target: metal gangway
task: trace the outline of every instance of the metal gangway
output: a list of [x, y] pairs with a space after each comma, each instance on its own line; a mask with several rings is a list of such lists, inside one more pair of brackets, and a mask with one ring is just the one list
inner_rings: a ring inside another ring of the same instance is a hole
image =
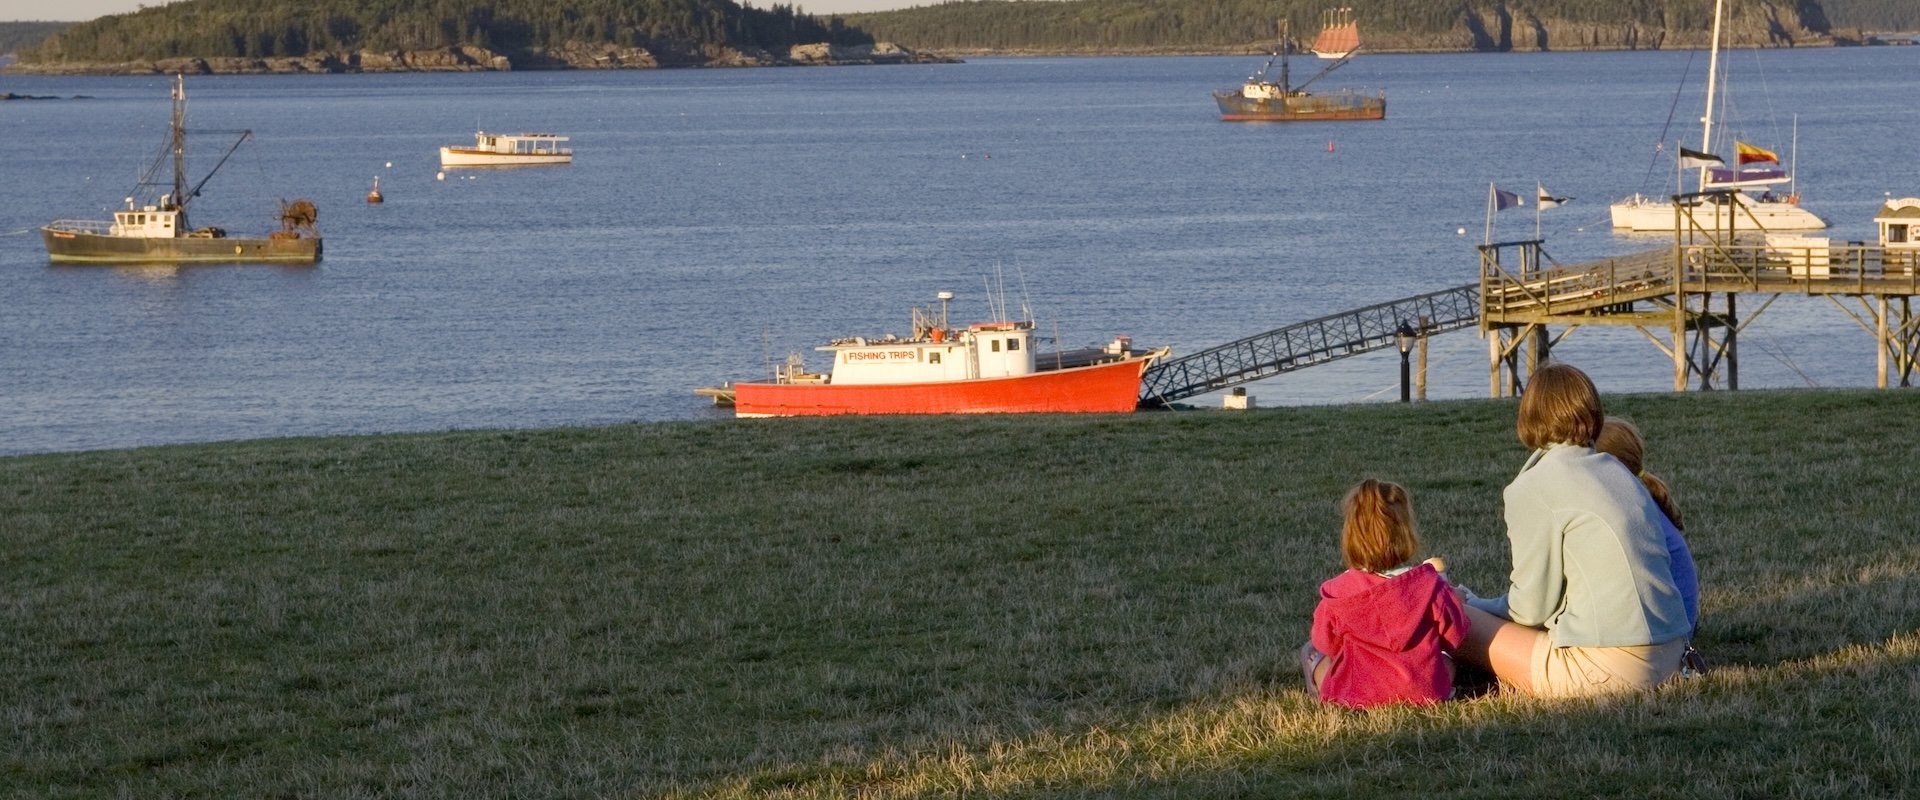
[[1479, 325], [1480, 284], [1476, 283], [1378, 304], [1290, 325], [1187, 355], [1162, 360], [1146, 370], [1142, 380], [1140, 405], [1144, 407], [1160, 407], [1180, 400], [1371, 351], [1398, 348], [1401, 335], [1423, 336]]

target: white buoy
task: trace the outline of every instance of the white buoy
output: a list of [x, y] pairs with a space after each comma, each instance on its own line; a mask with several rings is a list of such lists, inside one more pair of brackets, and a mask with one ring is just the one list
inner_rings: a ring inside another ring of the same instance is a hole
[[392, 166], [392, 162], [388, 161], [390, 162], [385, 162], [385, 167], [387, 168], [391, 168]]
[[1459, 235], [1464, 236], [1466, 232], [1465, 227], [1461, 227], [1456, 229], [1456, 234]]
[[436, 180], [444, 181], [445, 177], [444, 171], [436, 172]]

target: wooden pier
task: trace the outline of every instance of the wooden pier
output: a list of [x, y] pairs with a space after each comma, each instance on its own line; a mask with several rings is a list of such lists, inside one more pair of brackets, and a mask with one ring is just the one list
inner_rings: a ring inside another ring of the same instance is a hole
[[1553, 344], [1584, 325], [1622, 325], [1636, 328], [1673, 360], [1675, 390], [1738, 388], [1738, 333], [1784, 294], [1824, 296], [1874, 336], [1878, 348], [1879, 387], [1913, 385], [1916, 359], [1920, 359], [1920, 320], [1914, 315], [1913, 298], [1920, 293], [1920, 252], [1901, 229], [1897, 245], [1864, 243], [1734, 230], [1739, 221], [1730, 219], [1727, 229], [1709, 230], [1693, 224], [1687, 210], [1718, 193], [1676, 196], [1677, 232], [1673, 246], [1568, 266], [1548, 266], [1541, 240], [1498, 243], [1480, 246], [1480, 327], [1489, 344], [1489, 386], [1493, 397], [1520, 390], [1522, 377], [1548, 358]]
[[[1878, 243], [1836, 242], [1821, 236], [1769, 236], [1750, 220], [1731, 214], [1719, 229], [1697, 224], [1692, 210], [1734, 205], [1720, 191], [1674, 196], [1677, 233], [1672, 246], [1567, 266], [1552, 263], [1540, 239], [1480, 245], [1479, 282], [1305, 321], [1155, 364], [1143, 376], [1140, 405], [1153, 407], [1355, 355], [1416, 343], [1425, 372], [1425, 339], [1432, 334], [1478, 326], [1489, 345], [1489, 386], [1493, 397], [1519, 393], [1524, 376], [1547, 358], [1554, 344], [1582, 325], [1634, 326], [1673, 360], [1675, 389], [1738, 388], [1738, 333], [1784, 294], [1824, 296], [1876, 338], [1880, 387], [1913, 385], [1920, 360], [1920, 323], [1912, 300], [1920, 294], [1920, 198], [1891, 200], [1882, 208]], [[1718, 224], [1719, 214], [1700, 215]]]

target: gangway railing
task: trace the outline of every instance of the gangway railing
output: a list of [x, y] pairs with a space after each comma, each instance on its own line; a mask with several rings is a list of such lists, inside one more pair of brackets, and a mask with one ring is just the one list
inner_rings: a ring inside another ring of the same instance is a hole
[[1470, 284], [1305, 321], [1186, 355], [1163, 360], [1148, 369], [1142, 378], [1141, 406], [1154, 407], [1315, 365], [1381, 349], [1395, 348], [1403, 325], [1421, 336], [1478, 325], [1480, 284]]

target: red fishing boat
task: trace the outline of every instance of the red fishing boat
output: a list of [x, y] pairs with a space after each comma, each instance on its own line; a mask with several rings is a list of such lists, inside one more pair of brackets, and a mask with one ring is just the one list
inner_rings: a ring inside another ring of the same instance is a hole
[[739, 417], [906, 414], [1130, 412], [1136, 408], [1143, 372], [1168, 350], [1135, 351], [1127, 337], [1118, 337], [1102, 348], [1035, 354], [1032, 321], [991, 321], [954, 329], [947, 322], [946, 305], [953, 294], [940, 292], [940, 310], [914, 309], [911, 336], [837, 339], [815, 350], [833, 354], [829, 373], [809, 373], [798, 355], [779, 368], [773, 379], [696, 390], [723, 405], [731, 404]]

